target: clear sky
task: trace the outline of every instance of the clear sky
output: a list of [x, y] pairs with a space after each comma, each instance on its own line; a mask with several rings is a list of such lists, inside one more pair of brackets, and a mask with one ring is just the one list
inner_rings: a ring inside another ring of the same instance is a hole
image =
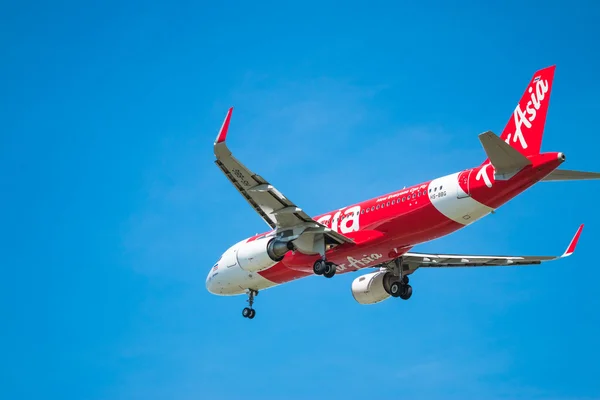
[[214, 297], [205, 290], [205, 274], [228, 245], [268, 228], [213, 164], [212, 144], [229, 106], [235, 106], [228, 141], [236, 156], [312, 215], [473, 166], [486, 158], [476, 135], [489, 129], [500, 133], [535, 70], [554, 64], [557, 68], [542, 150], [566, 152], [565, 168], [600, 171], [598, 153], [600, 5], [595, 1], [485, 2], [330, 2], [326, 1], [280, 2], [107, 1], [90, 3], [68, 0], [59, 2], [3, 1], [0, 10], [0, 179], [1, 185], [0, 290], [0, 398], [5, 399], [294, 399], [334, 398], [521, 399], [599, 399], [600, 273], [597, 256], [599, 182], [542, 183], [479, 222], [451, 236], [415, 247], [416, 251], [507, 254], [561, 254], [580, 223], [586, 223], [577, 253], [568, 259], [538, 267], [416, 271], [412, 278], [414, 293], [409, 301], [391, 299], [376, 306], [361, 306], [351, 297], [350, 284], [358, 273], [328, 279], [309, 278], [262, 292], [256, 300], [257, 316], [252, 322], [241, 317], [245, 297]]

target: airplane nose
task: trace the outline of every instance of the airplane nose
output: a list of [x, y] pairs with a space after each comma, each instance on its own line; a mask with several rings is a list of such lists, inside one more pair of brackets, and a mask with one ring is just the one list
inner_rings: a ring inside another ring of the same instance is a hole
[[212, 271], [210, 271], [206, 279], [206, 287], [207, 291], [214, 294], [214, 282], [211, 278], [211, 275]]

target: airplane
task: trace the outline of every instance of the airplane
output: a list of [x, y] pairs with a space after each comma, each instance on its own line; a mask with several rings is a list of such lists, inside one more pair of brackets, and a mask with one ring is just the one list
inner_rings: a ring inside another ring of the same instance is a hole
[[452, 233], [469, 225], [487, 215], [538, 182], [600, 179], [600, 173], [557, 169], [566, 160], [563, 152], [540, 152], [542, 139], [556, 65], [536, 71], [500, 136], [488, 130], [478, 136], [487, 158], [480, 165], [312, 217], [285, 196], [265, 179], [251, 171], [233, 156], [226, 143], [233, 108], [229, 109], [214, 143], [215, 163], [239, 192], [270, 227], [269, 231], [240, 241], [226, 250], [210, 270], [206, 280], [206, 290], [215, 295], [247, 295], [248, 306], [242, 310], [242, 317], [253, 319], [256, 313], [253, 304], [259, 291], [312, 275], [321, 275], [327, 278], [354, 271], [375, 268], [374, 272], [364, 273], [351, 283], [351, 293], [359, 304], [375, 304], [392, 297], [408, 300], [413, 293], [408, 277], [419, 268], [510, 266], [533, 265], [570, 256], [574, 252], [583, 228], [579, 227], [564, 253], [559, 256], [510, 256], [419, 253], [410, 251], [414, 246]]

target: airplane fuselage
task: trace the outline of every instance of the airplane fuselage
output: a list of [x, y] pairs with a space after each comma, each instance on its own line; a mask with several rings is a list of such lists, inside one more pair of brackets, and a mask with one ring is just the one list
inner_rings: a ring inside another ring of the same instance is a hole
[[[343, 273], [377, 265], [398, 258], [414, 246], [452, 233], [487, 215], [539, 181], [558, 167], [566, 159], [562, 153], [551, 152], [528, 156], [531, 164], [511, 177], [502, 180], [494, 178], [494, 167], [488, 162], [476, 167], [445, 176], [315, 217], [317, 222], [354, 240], [355, 244], [343, 244], [326, 251], [327, 260], [337, 264], [337, 273]], [[257, 291], [300, 278], [313, 275], [313, 264], [321, 255], [291, 251], [271, 267], [255, 272], [244, 270], [236, 260], [236, 249], [244, 243], [265, 239], [273, 235], [273, 231], [246, 238], [228, 249], [210, 271], [206, 281], [207, 289], [212, 293], [220, 295], [233, 295], [245, 293], [249, 289]]]

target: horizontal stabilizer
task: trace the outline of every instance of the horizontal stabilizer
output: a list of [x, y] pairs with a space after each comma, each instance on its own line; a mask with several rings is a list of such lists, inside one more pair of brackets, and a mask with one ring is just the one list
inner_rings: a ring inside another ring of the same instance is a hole
[[541, 180], [544, 181], [561, 181], [584, 180], [589, 180], [600, 179], [600, 173], [595, 172], [591, 172], [568, 170], [561, 170], [557, 169], [552, 172]]
[[522, 169], [532, 163], [526, 157], [513, 147], [508, 144], [490, 130], [479, 135], [480, 141], [488, 158], [495, 170], [495, 180], [506, 180], [513, 176]]

